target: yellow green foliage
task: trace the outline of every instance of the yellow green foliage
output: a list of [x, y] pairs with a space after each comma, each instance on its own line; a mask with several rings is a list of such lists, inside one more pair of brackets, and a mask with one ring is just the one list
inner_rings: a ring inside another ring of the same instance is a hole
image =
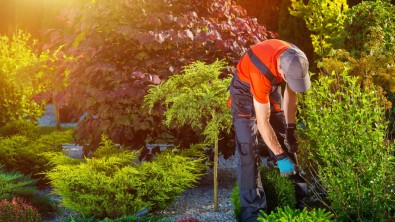
[[62, 152], [62, 144], [72, 142], [72, 130], [59, 132], [58, 131], [40, 137], [36, 136], [35, 137], [23, 135], [15, 135], [3, 138], [0, 137], [0, 164], [4, 165], [4, 170], [15, 170], [21, 172], [26, 175], [30, 175], [34, 178], [42, 179], [41, 172], [49, 170], [51, 167], [48, 163], [49, 161], [46, 155], [47, 152]]
[[42, 113], [42, 104], [38, 104], [32, 100], [33, 96], [41, 91], [39, 80], [40, 76], [43, 75], [43, 68], [49, 57], [48, 53], [36, 53], [32, 48], [37, 42], [30, 40], [30, 35], [20, 31], [11, 38], [11, 39], [6, 36], [0, 36], [0, 106], [1, 110], [0, 117], [0, 126], [11, 120], [15, 120], [27, 117], [34, 119], [38, 118]]
[[175, 128], [188, 124], [198, 132], [203, 131], [207, 141], [213, 143], [218, 136], [221, 130], [229, 130], [231, 125], [231, 120], [230, 111], [226, 104], [229, 97], [229, 92], [227, 89], [230, 84], [231, 77], [220, 79], [221, 72], [227, 67], [225, 61], [217, 61], [211, 64], [206, 64], [200, 61], [197, 61], [185, 67], [182, 73], [171, 76], [168, 80], [157, 86], [150, 89], [148, 94], [145, 97], [145, 103], [151, 111], [158, 103], [166, 108], [164, 115], [166, 116], [165, 123], [168, 127]]
[[97, 149], [95, 156], [79, 163], [61, 163], [52, 170], [46, 173], [47, 177], [51, 180], [51, 184], [54, 188], [54, 192], [62, 197], [62, 202], [64, 206], [88, 217], [93, 216], [99, 218], [117, 218], [123, 216], [132, 214], [144, 208], [153, 209], [161, 208], [172, 202], [175, 197], [181, 195], [185, 188], [191, 187], [197, 180], [201, 174], [204, 165], [201, 160], [180, 155], [175, 155], [171, 152], [163, 152], [150, 162], [139, 163], [137, 159], [139, 152], [127, 150], [117, 147], [105, 137], [103, 137], [102, 145]]
[[394, 195], [395, 161], [394, 155], [395, 149], [394, 143], [384, 140], [387, 132], [387, 122], [385, 112], [385, 105], [386, 101], [381, 88], [367, 81], [361, 81], [359, 77], [349, 75], [346, 67], [343, 71], [338, 73], [334, 72], [319, 76], [318, 80], [313, 82], [310, 90], [303, 95], [302, 104], [300, 111], [301, 120], [308, 127], [304, 130], [300, 131], [301, 153], [300, 159], [304, 166], [312, 166], [320, 184], [314, 188], [320, 193], [326, 193], [327, 200], [324, 205], [330, 207], [340, 221], [362, 221], [370, 219], [378, 220], [387, 218], [394, 209], [395, 203]]
[[342, 33], [344, 30], [344, 22], [346, 18], [346, 13], [348, 9], [347, 0], [309, 0], [306, 5], [304, 0], [291, 0], [292, 2], [290, 9], [291, 15], [301, 17], [305, 20], [307, 28], [313, 33], [311, 35], [314, 52], [320, 57], [325, 56], [331, 48], [335, 48], [341, 44]]

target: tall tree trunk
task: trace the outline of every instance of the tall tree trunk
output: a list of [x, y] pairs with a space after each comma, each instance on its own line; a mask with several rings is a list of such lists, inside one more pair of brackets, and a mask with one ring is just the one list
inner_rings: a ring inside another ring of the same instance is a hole
[[214, 169], [213, 167], [214, 175], [214, 211], [218, 212], [218, 154], [218, 136], [215, 140], [215, 145], [214, 162]]

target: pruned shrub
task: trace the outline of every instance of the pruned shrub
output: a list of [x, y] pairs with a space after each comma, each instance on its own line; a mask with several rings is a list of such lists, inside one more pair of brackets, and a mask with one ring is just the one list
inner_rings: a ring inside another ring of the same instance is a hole
[[[62, 202], [64, 206], [88, 217], [103, 218], [117, 218], [123, 216], [132, 214], [144, 208], [153, 209], [161, 208], [172, 202], [175, 197], [181, 195], [185, 188], [190, 187], [196, 182], [201, 174], [204, 165], [201, 160], [174, 154], [170, 151], [161, 153], [150, 162], [139, 163], [137, 159], [138, 157], [138, 152], [127, 150], [123, 150], [117, 147], [105, 137], [102, 144], [96, 152], [96, 157], [87, 158], [85, 162], [69, 164], [60, 164], [46, 174], [54, 188], [54, 192], [62, 197]], [[118, 149], [113, 155], [108, 151]]]
[[6, 123], [3, 127], [0, 128], [0, 137], [9, 137], [15, 135], [21, 135], [26, 136], [32, 138], [37, 137], [38, 133], [38, 126], [31, 121], [27, 120], [13, 120], [15, 121], [10, 121]]
[[[262, 166], [260, 169], [262, 184], [265, 191], [268, 212], [272, 211], [279, 207], [285, 207], [287, 206], [292, 208], [296, 206], [296, 202], [295, 189], [293, 182], [287, 177], [281, 176], [277, 169], [271, 168], [267, 168]], [[231, 200], [235, 216], [237, 221], [241, 221], [241, 214], [239, 193], [239, 189], [237, 183], [232, 191]]]
[[269, 214], [264, 213], [266, 212], [261, 211], [262, 214], [258, 219], [259, 222], [276, 222], [280, 221], [293, 222], [307, 221], [322, 222], [328, 222], [332, 221], [333, 217], [333, 215], [329, 212], [324, 209], [319, 209], [321, 208], [316, 209], [308, 210], [305, 208], [302, 210], [295, 210], [288, 206], [280, 208], [278, 208]]
[[45, 155], [46, 152], [63, 152], [62, 144], [69, 143], [72, 139], [72, 131], [63, 131], [61, 132], [54, 132], [50, 134], [35, 138], [22, 135], [16, 135], [9, 137], [0, 139], [0, 164], [4, 165], [4, 169], [8, 171], [14, 170], [22, 173], [26, 175], [32, 175], [33, 178], [40, 179], [39, 184], [44, 185], [46, 181], [40, 181], [44, 178], [40, 173], [47, 171], [52, 167], [48, 164], [49, 160]]
[[0, 201], [0, 222], [11, 222], [9, 221], [16, 222], [39, 222], [41, 221], [41, 217], [40, 215], [35, 208], [30, 205], [20, 198], [13, 198], [11, 202], [6, 199]]
[[278, 207], [283, 207], [288, 206], [292, 208], [296, 206], [296, 199], [295, 188], [293, 183], [288, 177], [284, 177], [280, 175], [279, 171], [273, 168], [268, 168], [261, 166], [260, 170], [262, 181], [266, 196], [268, 209], [268, 212], [270, 212]]
[[318, 179], [321, 185], [316, 188], [321, 188], [320, 192], [325, 192], [328, 199], [325, 204], [331, 208], [339, 219], [344, 220], [385, 219], [389, 217], [395, 206], [394, 192], [395, 164], [394, 154], [395, 150], [394, 144], [385, 140], [387, 129], [387, 122], [385, 114], [385, 98], [382, 94], [380, 88], [368, 82], [361, 83], [357, 77], [348, 76], [347, 68], [342, 72], [323, 75], [316, 81], [312, 83], [312, 87], [305, 95], [302, 100], [302, 106], [300, 113], [301, 121], [307, 125], [305, 130], [299, 132], [302, 138], [300, 141], [303, 152], [308, 159], [304, 166], [311, 166], [316, 172]]

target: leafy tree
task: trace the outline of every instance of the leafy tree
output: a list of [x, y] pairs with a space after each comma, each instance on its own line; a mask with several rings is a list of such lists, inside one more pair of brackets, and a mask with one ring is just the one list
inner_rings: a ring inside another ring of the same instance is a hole
[[218, 211], [218, 183], [217, 179], [218, 157], [218, 138], [221, 131], [226, 130], [230, 131], [231, 123], [230, 109], [225, 105], [229, 94], [227, 89], [230, 83], [231, 78], [219, 79], [221, 72], [225, 67], [224, 61], [217, 61], [209, 65], [198, 61], [185, 67], [182, 74], [174, 75], [169, 78], [169, 80], [158, 86], [150, 89], [145, 98], [145, 102], [151, 111], [158, 102], [165, 107], [164, 115], [166, 116], [165, 123], [168, 127], [174, 128], [189, 124], [195, 129], [203, 134], [206, 142], [215, 146], [214, 169], [214, 210]]
[[64, 51], [77, 59], [67, 64], [70, 70], [70, 84], [66, 92], [80, 101], [79, 106], [89, 114], [79, 124], [76, 131], [79, 143], [89, 144], [93, 147], [97, 147], [101, 133], [106, 133], [113, 141], [127, 145], [133, 144], [136, 148], [143, 145], [148, 134], [155, 136], [159, 135], [163, 130], [160, 117], [154, 116], [148, 117], [140, 108], [143, 97], [151, 84], [158, 84], [176, 72], [180, 71], [182, 67], [196, 60], [207, 62], [213, 62], [217, 59], [225, 59], [228, 64], [233, 64], [250, 45], [275, 36], [258, 23], [256, 19], [247, 16], [246, 11], [241, 7], [233, 2], [225, 0], [162, 1], [156, 0], [141, 1], [121, 0], [108, 1], [104, 0], [89, 1], [85, 0], [73, 5], [62, 14], [64, 21], [70, 24], [70, 31], [58, 30], [49, 32], [50, 42], [46, 47], [65, 45]]
[[290, 11], [291, 14], [298, 17], [302, 17], [305, 21], [308, 29], [312, 32], [311, 37], [315, 53], [320, 57], [326, 56], [331, 48], [336, 48], [341, 45], [341, 39], [344, 28], [343, 24], [346, 17], [346, 13], [348, 9], [347, 0], [309, 0], [306, 6], [303, 0], [292, 0]]

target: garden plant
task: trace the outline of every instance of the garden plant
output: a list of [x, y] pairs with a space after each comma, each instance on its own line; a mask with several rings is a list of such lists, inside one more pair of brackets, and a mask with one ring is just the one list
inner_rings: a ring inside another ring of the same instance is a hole
[[83, 215], [88, 218], [91, 217], [102, 219], [106, 218], [113, 219], [134, 214], [145, 208], [152, 210], [163, 208], [167, 206], [173, 201], [175, 197], [181, 194], [185, 188], [193, 186], [196, 182], [201, 174], [205, 166], [201, 159], [197, 159], [180, 154], [176, 155], [172, 151], [163, 152], [150, 162], [144, 162], [140, 163], [138, 159], [138, 152], [123, 149], [118, 147], [112, 142], [107, 137], [103, 136], [102, 144], [98, 149], [93, 157], [84, 159], [79, 161], [72, 160], [63, 154], [52, 155], [52, 163], [56, 165], [54, 168], [46, 173], [47, 177], [51, 180], [51, 184], [54, 188], [54, 192], [62, 197], [62, 202], [64, 206]]

